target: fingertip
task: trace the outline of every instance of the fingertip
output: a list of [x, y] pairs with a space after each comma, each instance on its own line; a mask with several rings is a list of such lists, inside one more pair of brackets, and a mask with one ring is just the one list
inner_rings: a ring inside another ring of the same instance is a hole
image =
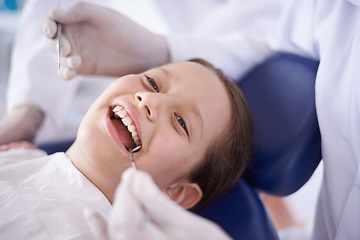
[[68, 41], [66, 37], [65, 38], [63, 34], [62, 36], [61, 41], [61, 56], [62, 56], [66, 57], [70, 55], [72, 50], [70, 42]]
[[57, 14], [56, 13], [57, 9], [53, 8], [49, 10], [48, 17], [53, 20], [57, 21]]
[[121, 195], [120, 190], [120, 189], [124, 188], [128, 188], [131, 185], [133, 177], [136, 171], [136, 170], [132, 168], [128, 168], [122, 173], [120, 185], [119, 183], [117, 187], [116, 194], [114, 195]]
[[81, 62], [81, 57], [78, 55], [74, 55], [76, 56], [73, 56], [68, 59], [68, 63], [69, 67], [76, 69], [79, 69], [81, 66], [82, 60]]
[[76, 75], [76, 71], [72, 69], [67, 68], [63, 68], [63, 70], [60, 66], [60, 75], [63, 79], [68, 80], [69, 80], [73, 79]]
[[76, 75], [76, 71], [73, 69], [67, 69], [66, 74], [66, 79], [69, 80], [73, 79]]
[[148, 173], [144, 171], [140, 170], [137, 171], [137, 172], [139, 176], [140, 181], [151, 181], [153, 182], [152, 176]]
[[42, 31], [43, 29], [43, 33], [46, 37], [50, 38], [53, 38], [54, 36], [55, 35], [51, 33], [51, 30], [49, 26], [44, 24], [43, 27]]
[[137, 170], [132, 167], [130, 167], [123, 172], [123, 177], [129, 176], [134, 174], [136, 171]]
[[54, 8], [49, 11], [49, 17], [57, 21], [62, 22], [63, 17], [66, 13], [66, 9], [62, 8]]
[[57, 24], [52, 20], [48, 18], [45, 18], [43, 22], [42, 29], [43, 33], [46, 37], [51, 38], [51, 39], [55, 37], [57, 30]]

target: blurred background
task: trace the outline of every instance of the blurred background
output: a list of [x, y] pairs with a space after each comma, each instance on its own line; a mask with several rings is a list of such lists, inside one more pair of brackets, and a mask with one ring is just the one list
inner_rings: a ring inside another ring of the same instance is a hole
[[0, 116], [3, 116], [5, 109], [5, 97], [6, 85], [9, 72], [10, 68], [10, 63], [11, 51], [13, 42], [16, 32], [22, 7], [24, 3], [24, 0], [0, 0]]

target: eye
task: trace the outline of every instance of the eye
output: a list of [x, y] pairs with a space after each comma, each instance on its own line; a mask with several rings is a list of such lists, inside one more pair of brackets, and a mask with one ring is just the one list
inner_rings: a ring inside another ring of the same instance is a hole
[[145, 75], [152, 88], [157, 92], [159, 92], [159, 90], [155, 80], [150, 77], [149, 77]]
[[175, 115], [176, 118], [180, 125], [185, 131], [188, 136], [188, 132], [186, 124], [184, 120], [179, 116]]

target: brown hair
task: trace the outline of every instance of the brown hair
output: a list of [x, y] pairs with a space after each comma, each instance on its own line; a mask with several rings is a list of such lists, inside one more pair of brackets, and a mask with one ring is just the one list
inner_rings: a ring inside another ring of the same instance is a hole
[[208, 62], [202, 59], [196, 58], [188, 61], [198, 63], [213, 71], [223, 83], [226, 88], [229, 97], [232, 104], [231, 107], [232, 112], [231, 121], [224, 132], [215, 140], [210, 145], [206, 153], [204, 158], [190, 173], [190, 181], [198, 184], [202, 190], [203, 196], [201, 200], [190, 210], [195, 210], [208, 204], [218, 197], [222, 195], [232, 187], [234, 186], [247, 166], [252, 144], [253, 132], [253, 121], [249, 106], [240, 88], [232, 81], [228, 77], [224, 75], [222, 71], [214, 67]]

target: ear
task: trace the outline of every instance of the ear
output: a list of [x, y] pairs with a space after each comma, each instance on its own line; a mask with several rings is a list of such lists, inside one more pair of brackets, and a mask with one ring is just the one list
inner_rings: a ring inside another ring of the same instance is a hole
[[163, 191], [167, 196], [175, 202], [182, 207], [186, 209], [189, 209], [199, 202], [202, 197], [202, 191], [198, 184], [194, 183], [184, 182], [178, 182], [180, 183], [175, 183], [169, 186], [164, 188]]

